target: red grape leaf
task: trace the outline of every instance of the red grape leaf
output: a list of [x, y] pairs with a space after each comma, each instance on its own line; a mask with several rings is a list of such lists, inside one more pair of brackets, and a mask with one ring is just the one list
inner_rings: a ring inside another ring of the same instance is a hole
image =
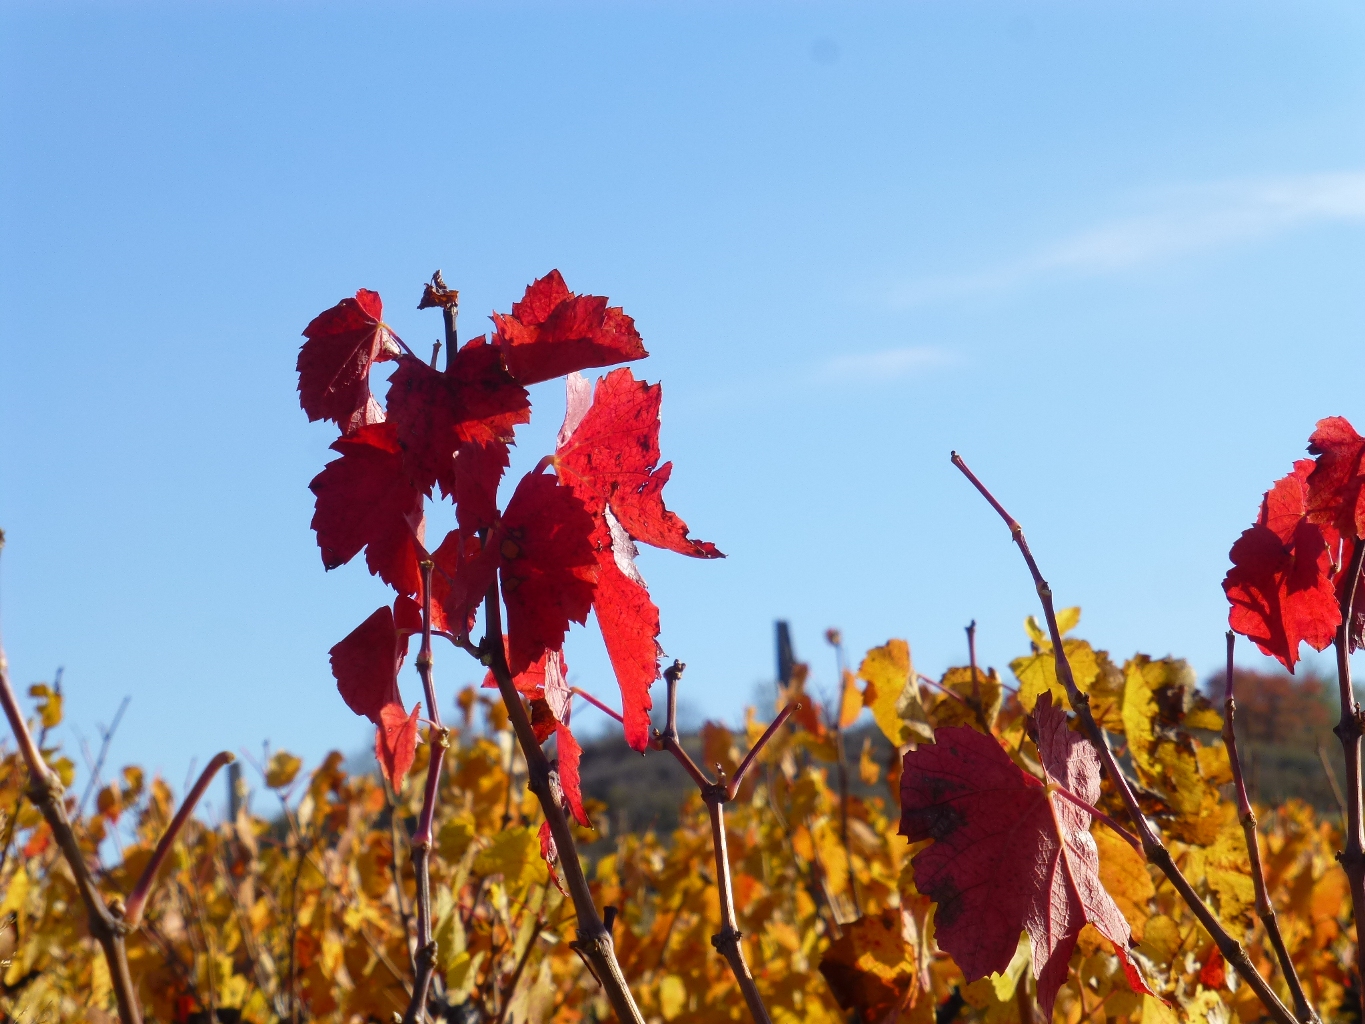
[[1278, 659], [1292, 673], [1301, 641], [1320, 651], [1333, 641], [1341, 614], [1332, 574], [1331, 554], [1323, 530], [1307, 517], [1311, 460], [1296, 461], [1293, 473], [1277, 481], [1265, 495], [1256, 523], [1239, 537], [1229, 553], [1233, 564], [1222, 584], [1230, 603], [1229, 624], [1234, 631], [1248, 637], [1265, 653]]
[[[661, 456], [658, 440], [661, 387], [636, 380], [628, 368], [616, 369], [597, 382], [592, 403], [575, 425], [566, 420], [554, 461], [561, 480], [572, 488], [592, 514], [599, 515], [608, 504], [632, 539], [702, 559], [724, 557], [713, 544], [689, 538], [686, 523], [664, 506], [661, 492], [671, 473], [671, 462], [655, 469]], [[575, 414], [574, 389], [583, 387], [570, 379], [570, 415]]]
[[466, 636], [473, 627], [478, 607], [496, 577], [497, 551], [493, 546], [485, 546], [479, 538], [458, 528], [449, 532], [441, 544], [431, 555], [434, 565], [432, 580], [432, 596], [433, 628]]
[[[530, 699], [546, 700], [547, 663], [553, 663], [550, 674], [558, 677], [559, 684], [567, 694], [567, 683], [564, 682], [567, 666], [561, 651], [546, 651], [538, 661], [530, 665], [522, 672], [513, 676], [513, 685], [518, 692]], [[486, 674], [482, 684], [483, 688], [496, 689], [497, 685], [494, 673], [490, 670]], [[504, 651], [507, 651], [508, 637], [503, 634]]]
[[369, 375], [372, 364], [394, 358], [401, 352], [382, 318], [382, 304], [378, 293], [362, 289], [352, 298], [346, 299], [315, 317], [304, 330], [305, 341], [297, 360], [300, 402], [310, 421], [330, 418], [347, 434], [361, 426], [382, 421], [384, 416], [369, 389]]
[[[1365, 645], [1365, 566], [1363, 566], [1358, 582], [1353, 605], [1349, 635], [1349, 650], [1353, 652]], [[1355, 545], [1359, 541], [1347, 540], [1342, 546], [1338, 573], [1334, 576], [1336, 596], [1339, 610], [1342, 605], [1348, 574], [1345, 570], [1353, 560]], [[1329, 551], [1333, 546], [1330, 534], [1328, 540]]]
[[[506, 446], [512, 441], [516, 425], [530, 421], [530, 404], [526, 391], [508, 377], [497, 348], [480, 336], [461, 348], [444, 373], [411, 356], [404, 356], [389, 381], [388, 416], [395, 425], [408, 472], [417, 488], [427, 495], [438, 482], [444, 494], [469, 499], [470, 494], [494, 495], [507, 459]], [[490, 447], [490, 451], [455, 454], [467, 443]], [[476, 530], [487, 526], [491, 519], [467, 525], [462, 517], [461, 524]], [[478, 506], [489, 516], [490, 499]], [[459, 479], [466, 475], [474, 477], [469, 482]], [[477, 510], [465, 509], [465, 517]]]
[[636, 546], [608, 510], [594, 537], [599, 569], [593, 607], [622, 696], [623, 722], [626, 740], [632, 749], [643, 752], [649, 745], [652, 702], [650, 688], [659, 675], [658, 662], [663, 653], [657, 639], [660, 629], [659, 613], [634, 562]]
[[541, 855], [546, 864], [550, 878], [561, 894], [567, 898], [569, 895], [561, 882], [555, 866], [558, 860], [558, 853], [548, 820], [542, 822], [538, 833]]
[[[901, 833], [912, 842], [935, 840], [913, 857], [915, 888], [936, 903], [936, 937], [970, 982], [1007, 968], [1024, 930], [1031, 939], [1038, 1002], [1044, 1019], [1051, 1019], [1053, 1000], [1067, 976], [1068, 962], [1082, 928], [1088, 921], [1113, 943], [1118, 956], [1126, 962], [1130, 928], [1098, 877], [1098, 850], [1088, 830], [1092, 817], [1066, 800], [1051, 797], [1044, 785], [1015, 765], [994, 737], [964, 726], [936, 729], [935, 742], [905, 753], [901, 785]], [[1039, 754], [1050, 779], [1092, 805], [1100, 796], [1098, 756], [1089, 742], [1068, 729], [1066, 715], [1044, 694], [1034, 709]]]
[[409, 635], [421, 631], [421, 613], [412, 599], [399, 595], [392, 610], [387, 605], [378, 609], [330, 650], [331, 670], [343, 699], [353, 712], [378, 724], [380, 711], [387, 704], [401, 702], [396, 678], [407, 652]]
[[350, 561], [364, 547], [369, 570], [404, 595], [418, 594], [421, 583], [419, 563], [423, 550], [421, 545], [424, 529], [422, 494], [409, 482], [392, 423], [385, 422], [361, 427], [330, 445], [343, 456], [327, 464], [309, 485], [317, 499], [311, 525], [316, 533], [325, 568], [331, 570]]
[[618, 307], [608, 307], [606, 297], [572, 294], [558, 271], [554, 270], [528, 287], [522, 300], [514, 304], [510, 315], [493, 313], [497, 331], [495, 338], [511, 376], [525, 386], [587, 368], [605, 366], [648, 356], [632, 319]]
[[592, 827], [583, 805], [581, 792], [580, 771], [581, 747], [571, 732], [567, 722], [560, 722], [555, 731], [557, 746], [558, 774], [565, 799], [570, 811], [579, 824], [586, 828]]
[[560, 650], [570, 622], [585, 624], [599, 570], [591, 542], [594, 522], [577, 496], [550, 474], [533, 472], [523, 477], [487, 543], [498, 552], [503, 599], [507, 611], [509, 668], [516, 675], [541, 658], [546, 650]]
[[1313, 523], [1332, 527], [1344, 538], [1365, 538], [1365, 441], [1344, 417], [1328, 417], [1318, 422], [1310, 438], [1309, 451], [1318, 457], [1307, 480], [1308, 519]]
[[384, 775], [396, 792], [401, 790], [404, 779], [414, 760], [421, 703], [417, 702], [410, 715], [405, 712], [401, 703], [390, 703], [381, 708], [376, 736], [376, 758]]

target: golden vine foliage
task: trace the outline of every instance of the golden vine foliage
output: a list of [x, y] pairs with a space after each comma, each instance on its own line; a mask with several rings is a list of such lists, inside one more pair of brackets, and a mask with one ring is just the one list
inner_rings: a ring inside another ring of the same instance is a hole
[[[298, 760], [281, 751], [259, 767], [264, 794], [232, 821], [198, 819], [185, 829], [129, 947], [131, 966], [148, 1019], [160, 1021], [388, 1021], [407, 1005], [415, 892], [406, 843], [421, 803], [427, 747], [422, 744], [406, 788], [395, 800], [373, 772], [348, 774], [338, 752], [305, 775]], [[783, 699], [806, 705], [768, 746], [726, 816], [729, 860], [746, 955], [773, 1020], [779, 1024], [967, 1020], [1010, 1024], [1031, 1011], [1027, 939], [1007, 972], [968, 984], [934, 942], [933, 905], [915, 891], [908, 844], [897, 835], [899, 759], [882, 762], [868, 741], [846, 755], [865, 795], [840, 803], [836, 765], [841, 738], [810, 701], [801, 670]], [[518, 759], [503, 709], [468, 688], [458, 698], [464, 719], [446, 763], [431, 872], [439, 970], [435, 993], [453, 1021], [606, 1021], [611, 1013], [572, 945], [575, 918], [539, 856], [539, 807], [515, 773]], [[1215, 731], [1223, 724], [1184, 662], [1138, 655], [1119, 665], [1081, 639], [1066, 639], [1073, 666], [1182, 868], [1267, 977], [1284, 990], [1257, 923], [1243, 834], [1226, 791], [1229, 761]], [[578, 832], [597, 904], [619, 908], [614, 930], [620, 962], [647, 1020], [707, 1023], [749, 1020], [726, 963], [710, 945], [720, 919], [711, 831], [705, 805], [695, 793], [686, 800], [673, 834]], [[1133, 928], [1137, 958], [1158, 997], [1133, 994], [1108, 944], [1086, 929], [1055, 1010], [1056, 1022], [1257, 1021], [1262, 1011], [1162, 876], [1113, 831], [1096, 824], [1102, 879]], [[17, 756], [3, 747], [0, 763], [0, 1020], [114, 1020], [108, 970], [87, 930], [72, 878], [41, 818], [21, 795], [26, 781]], [[989, 729], [1025, 770], [1038, 770], [1023, 708], [1056, 686], [1047, 637], [1030, 621], [1032, 653], [1014, 661], [1017, 695], [994, 672], [954, 666], [933, 685], [921, 684], [902, 640], [872, 650], [849, 685], [893, 744], [922, 742], [948, 724]], [[1262, 853], [1284, 936], [1312, 999], [1328, 1020], [1347, 1000], [1355, 938], [1345, 877], [1333, 858], [1342, 841], [1337, 820], [1293, 801], [1260, 814]], [[169, 786], [128, 766], [73, 819], [84, 850], [109, 896], [129, 891], [176, 808]], [[702, 733], [703, 765], [732, 772], [766, 725], [752, 710], [741, 732], [709, 722]], [[30, 691], [43, 737], [61, 721], [60, 693], [39, 686]], [[44, 753], [69, 785], [73, 767], [56, 749]], [[1122, 821], [1122, 808], [1106, 793], [1103, 809]], [[842, 720], [859, 710], [845, 699]]]

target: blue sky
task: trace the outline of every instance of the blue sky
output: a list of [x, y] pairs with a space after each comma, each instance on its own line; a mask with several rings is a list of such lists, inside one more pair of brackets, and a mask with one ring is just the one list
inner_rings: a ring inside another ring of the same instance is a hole
[[[731, 557], [715, 564], [647, 551], [640, 562], [663, 613], [665, 649], [689, 663], [685, 697], [698, 715], [735, 720], [772, 671], [772, 620], [787, 617], [821, 684], [834, 682], [824, 628], [842, 626], [853, 655], [894, 635], [909, 639], [919, 668], [933, 675], [964, 658], [963, 625], [977, 619], [983, 661], [1001, 666], [1022, 650], [1035, 595], [1005, 530], [947, 462], [957, 448], [1022, 521], [1061, 602], [1085, 607], [1080, 633], [1116, 655], [1178, 653], [1206, 674], [1221, 660], [1227, 549], [1325, 414], [1362, 419], [1358, 373], [1365, 312], [1365, 12], [1348, 3], [1051, 3], [194, 4], [0, 4], [0, 393], [0, 626], [18, 685], [65, 667], [71, 721], [89, 738], [132, 695], [111, 759], [159, 766], [178, 785], [192, 759], [269, 740], [311, 758], [367, 742], [328, 676], [327, 650], [387, 597], [359, 563], [325, 575], [309, 530], [312, 479], [333, 436], [297, 409], [293, 366], [304, 323], [358, 286], [381, 291], [391, 325], [419, 350], [439, 335], [439, 317], [414, 309], [423, 282], [438, 266], [460, 291], [466, 336], [553, 266], [575, 290], [608, 295], [634, 316], [653, 355], [635, 371], [665, 384], [663, 452], [676, 463], [669, 504]], [[510, 480], [548, 451], [564, 405], [558, 386], [538, 385]], [[610, 696], [609, 670], [592, 626], [572, 636], [568, 658], [579, 685]], [[466, 656], [449, 649], [436, 662], [443, 693], [478, 677]]]

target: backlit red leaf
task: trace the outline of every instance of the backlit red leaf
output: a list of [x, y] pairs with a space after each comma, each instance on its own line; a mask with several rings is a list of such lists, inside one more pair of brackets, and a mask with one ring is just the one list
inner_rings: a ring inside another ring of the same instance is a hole
[[399, 350], [382, 319], [382, 304], [378, 293], [362, 289], [353, 298], [345, 299], [310, 322], [303, 332], [307, 340], [301, 348], [297, 362], [300, 402], [310, 421], [328, 419], [337, 423], [345, 434], [361, 426], [382, 421], [384, 415], [370, 393], [369, 376], [371, 364], [393, 358]]
[[538, 834], [541, 855], [546, 864], [550, 878], [563, 896], [568, 897], [568, 893], [562, 884], [555, 866], [558, 860], [558, 853], [556, 844], [551, 831], [549, 820], [542, 822]]
[[[387, 606], [381, 607], [330, 650], [331, 669], [342, 697], [353, 712], [379, 724], [379, 712], [387, 704], [401, 702], [397, 682], [398, 673], [407, 652], [409, 635], [422, 629], [420, 613], [411, 599], [400, 596], [396, 601], [397, 615]], [[414, 610], [416, 615], [415, 628], [413, 622]]]
[[317, 499], [312, 523], [326, 569], [331, 570], [350, 561], [362, 548], [366, 549], [367, 567], [401, 594], [412, 595], [420, 590], [421, 539], [424, 531], [422, 494], [408, 480], [392, 423], [385, 422], [361, 427], [331, 445], [342, 457], [329, 463], [309, 485]]
[[[1050, 796], [1041, 782], [1017, 768], [995, 738], [964, 726], [936, 730], [935, 740], [905, 754], [901, 786], [901, 833], [911, 841], [935, 840], [913, 858], [915, 887], [936, 903], [936, 936], [969, 981], [1007, 969], [1023, 930], [1031, 937], [1038, 1003], [1044, 1019], [1050, 1020], [1056, 992], [1066, 980], [1069, 960], [1082, 927], [1088, 922], [1113, 943], [1116, 954], [1126, 961], [1130, 928], [1098, 878], [1098, 850], [1089, 832], [1091, 816], [1066, 800]], [[1066, 717], [1045, 694], [1035, 708], [1038, 749], [1048, 777], [1088, 803], [1099, 800], [1099, 758], [1090, 743], [1068, 729]]]
[[658, 662], [663, 653], [657, 640], [660, 629], [659, 613], [634, 562], [635, 545], [608, 511], [606, 520], [595, 535], [599, 572], [592, 605], [622, 694], [623, 722], [626, 740], [633, 749], [643, 752], [649, 745], [652, 701], [650, 688], [659, 675]]
[[1233, 565], [1222, 584], [1231, 604], [1229, 622], [1232, 629], [1252, 640], [1263, 652], [1274, 657], [1293, 673], [1301, 641], [1320, 651], [1333, 641], [1341, 615], [1332, 574], [1332, 557], [1322, 528], [1308, 520], [1308, 480], [1314, 464], [1308, 459], [1296, 461], [1293, 473], [1277, 481], [1264, 497], [1256, 523], [1239, 537], [1229, 553]]
[[561, 722], [555, 730], [557, 751], [558, 771], [560, 782], [568, 808], [580, 825], [591, 829], [591, 823], [583, 806], [580, 777], [581, 748], [566, 722]]
[[489, 539], [490, 547], [496, 545], [507, 621], [509, 666], [515, 676], [542, 657], [546, 650], [560, 650], [570, 622], [585, 623], [599, 569], [591, 541], [593, 522], [580, 500], [551, 474], [531, 472], [519, 484]]
[[380, 719], [376, 733], [376, 758], [385, 777], [396, 791], [401, 790], [404, 779], [414, 760], [421, 706], [419, 701], [410, 714], [406, 713], [400, 703], [387, 704], [380, 711]]
[[[494, 494], [507, 461], [506, 446], [512, 441], [516, 425], [530, 421], [529, 400], [526, 391], [511, 379], [503, 367], [499, 351], [480, 336], [462, 347], [444, 373], [413, 357], [404, 356], [389, 381], [388, 416], [395, 425], [407, 468], [417, 488], [428, 495], [438, 482], [444, 494], [469, 499], [469, 494]], [[457, 453], [466, 442], [494, 449], [456, 458]], [[484, 500], [479, 507], [486, 517], [489, 501]], [[472, 528], [487, 526], [486, 520]], [[475, 478], [464, 482], [462, 475]]]
[[592, 404], [576, 425], [565, 424], [565, 439], [555, 454], [555, 465], [562, 481], [572, 488], [592, 514], [599, 515], [608, 504], [623, 527], [635, 540], [700, 558], [723, 557], [713, 544], [689, 538], [686, 523], [664, 506], [661, 492], [671, 473], [671, 462], [657, 468], [661, 453], [658, 442], [661, 387], [636, 380], [627, 368], [616, 369], [597, 382]]
[[495, 338], [509, 372], [520, 384], [528, 385], [591, 367], [599, 367], [646, 357], [647, 353], [632, 320], [618, 307], [608, 307], [606, 297], [571, 294], [557, 269], [530, 285], [521, 301], [514, 304], [510, 315], [494, 313], [493, 319], [498, 329]]
[[1318, 456], [1308, 479], [1308, 517], [1311, 522], [1333, 528], [1344, 538], [1365, 538], [1365, 441], [1344, 417], [1330, 417], [1319, 421], [1314, 432], [1310, 437], [1309, 452]]

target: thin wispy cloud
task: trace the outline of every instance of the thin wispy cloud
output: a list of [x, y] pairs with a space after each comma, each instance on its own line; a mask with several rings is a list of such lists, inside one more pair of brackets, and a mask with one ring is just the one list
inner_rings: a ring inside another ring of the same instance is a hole
[[917, 375], [927, 370], [950, 365], [955, 361], [953, 353], [930, 346], [911, 346], [870, 352], [841, 354], [820, 362], [807, 376], [808, 383], [816, 384], [843, 383], [855, 380], [862, 382], [890, 382]]
[[1358, 171], [1249, 181], [1227, 182], [1169, 193], [1162, 208], [1145, 215], [1114, 220], [1048, 244], [1017, 260], [981, 272], [920, 278], [894, 291], [893, 302], [910, 305], [1011, 288], [1053, 277], [1111, 274], [1196, 253], [1259, 240], [1310, 225], [1333, 222], [1365, 222], [1365, 172]]

